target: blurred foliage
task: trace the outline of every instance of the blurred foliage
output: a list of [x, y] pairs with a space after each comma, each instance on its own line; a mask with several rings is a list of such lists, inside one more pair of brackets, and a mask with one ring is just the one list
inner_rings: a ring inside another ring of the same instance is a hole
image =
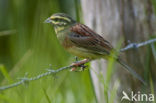
[[[28, 77], [31, 77], [46, 71], [46, 68], [49, 68], [49, 64], [51, 64], [53, 69], [57, 69], [60, 67], [66, 66], [74, 61], [74, 57], [69, 54], [61, 47], [56, 38], [53, 28], [49, 25], [43, 23], [45, 19], [54, 13], [59, 12], [63, 12], [67, 13], [71, 15], [75, 18], [77, 13], [76, 14], [75, 5], [81, 6], [78, 1], [76, 4], [74, 0], [1, 0], [0, 3], [0, 71], [0, 86], [4, 85], [17, 81], [16, 79], [24, 76], [27, 71], [28, 73]], [[90, 76], [88, 70], [82, 72], [73, 72], [65, 71], [55, 75], [51, 76], [26, 84], [0, 92], [0, 103], [95, 103], [95, 99], [93, 89], [90, 80]]]

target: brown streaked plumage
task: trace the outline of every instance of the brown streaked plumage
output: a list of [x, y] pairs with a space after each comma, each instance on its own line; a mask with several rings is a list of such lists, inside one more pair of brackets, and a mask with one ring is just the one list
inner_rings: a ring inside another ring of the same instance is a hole
[[79, 23], [71, 27], [71, 33], [72, 31], [71, 36], [73, 33], [73, 36], [68, 37], [72, 40], [71, 41], [80, 46], [87, 48], [91, 50], [95, 49], [100, 52], [103, 51], [103, 52], [107, 52], [109, 55], [109, 52], [113, 49], [112, 45], [101, 36], [96, 33], [86, 26], [82, 24]]
[[[97, 34], [86, 26], [82, 24], [78, 23], [76, 24], [72, 26], [71, 26], [70, 30], [70, 34], [67, 35], [67, 37], [70, 41], [71, 43], [69, 44], [71, 44], [69, 48], [65, 48], [67, 49], [67, 51], [71, 52], [71, 53], [79, 56], [80, 57], [91, 59], [104, 58], [104, 57], [106, 58], [110, 53], [112, 49], [113, 51], [113, 48], [109, 42], [104, 39], [104, 38]], [[75, 52], [75, 50], [77, 51], [79, 50], [84, 52], [80, 53]], [[86, 52], [88, 53], [83, 53]]]
[[[64, 48], [70, 53], [82, 58], [83, 58], [87, 59], [83, 61], [86, 61], [101, 58], [108, 59], [106, 58], [110, 57], [111, 51], [115, 51], [115, 50], [110, 43], [101, 36], [96, 33], [88, 27], [82, 24], [78, 23], [69, 16], [63, 13], [55, 13], [44, 22], [49, 23], [53, 25], [58, 39]], [[142, 78], [131, 68], [118, 57], [116, 57], [118, 56], [114, 57], [119, 63], [135, 77], [145, 84], [146, 84]]]

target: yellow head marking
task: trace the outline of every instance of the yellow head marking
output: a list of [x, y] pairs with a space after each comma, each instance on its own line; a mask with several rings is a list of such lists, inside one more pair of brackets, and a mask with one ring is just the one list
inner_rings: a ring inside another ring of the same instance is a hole
[[[58, 27], [63, 27], [61, 26], [65, 27], [68, 27], [76, 23], [76, 21], [74, 20], [69, 16], [65, 14], [61, 13], [57, 13], [55, 14], [54, 14], [47, 19], [46, 20], [45, 22], [48, 23], [52, 24], [55, 28]], [[61, 30], [56, 30], [59, 31]]]
[[71, 20], [70, 19], [66, 17], [56, 16], [51, 16], [50, 18], [53, 20], [57, 18], [58, 19], [62, 19], [66, 21], [71, 22]]
[[62, 25], [66, 25], [68, 23], [56, 21], [52, 21], [52, 23], [56, 25], [61, 24]]
[[57, 33], [64, 30], [66, 28], [62, 27], [56, 27], [55, 30], [56, 34]]

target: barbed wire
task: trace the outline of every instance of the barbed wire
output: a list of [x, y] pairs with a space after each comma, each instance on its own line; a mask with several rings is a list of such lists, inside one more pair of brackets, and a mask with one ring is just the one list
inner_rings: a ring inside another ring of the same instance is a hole
[[[50, 69], [46, 72], [38, 75], [34, 77], [31, 77], [29, 78], [25, 76], [22, 78], [21, 77], [19, 81], [9, 85], [3, 86], [0, 87], [0, 91], [1, 91], [11, 88], [16, 87], [20, 85], [24, 84], [31, 81], [37, 80], [43, 77], [58, 73], [64, 70], [69, 69], [73, 67], [74, 67], [74, 65], [71, 65], [67, 66], [60, 68], [56, 70]], [[131, 43], [125, 47], [121, 49], [120, 48], [120, 52], [122, 52], [126, 51], [130, 49], [135, 49], [146, 45], [151, 44], [155, 42], [156, 42], [156, 38], [143, 42], [139, 43]], [[76, 62], [82, 62], [83, 60], [79, 61]], [[84, 63], [90, 62], [88, 61]]]
[[37, 80], [43, 77], [51, 75], [62, 71], [66, 69], [68, 69], [74, 66], [73, 65], [67, 66], [60, 68], [56, 70], [49, 69], [47, 72], [40, 74], [34, 77], [29, 78], [25, 76], [22, 78], [18, 78], [21, 80], [19, 81], [9, 85], [0, 87], [0, 91], [3, 90], [10, 88], [15, 87], [22, 84], [32, 81]]
[[156, 38], [152, 39], [141, 43], [131, 43], [124, 48], [123, 48], [119, 51], [122, 52], [126, 51], [130, 49], [136, 49], [143, 46], [156, 42]]

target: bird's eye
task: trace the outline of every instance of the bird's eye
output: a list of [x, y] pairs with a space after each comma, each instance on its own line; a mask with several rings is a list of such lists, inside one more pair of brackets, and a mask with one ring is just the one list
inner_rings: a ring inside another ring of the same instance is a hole
[[55, 21], [58, 21], [60, 19], [56, 18], [55, 17]]

